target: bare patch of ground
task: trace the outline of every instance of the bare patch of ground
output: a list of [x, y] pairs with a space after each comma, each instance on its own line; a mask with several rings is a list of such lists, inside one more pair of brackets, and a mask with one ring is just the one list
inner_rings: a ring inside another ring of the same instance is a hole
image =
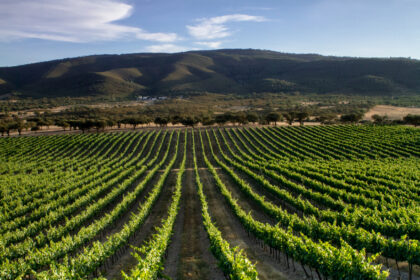
[[376, 105], [365, 114], [364, 119], [367, 120], [372, 120], [372, 116], [376, 114], [380, 115], [382, 116], [387, 115], [389, 120], [398, 120], [409, 114], [416, 114], [420, 115], [420, 108], [412, 107], [401, 107], [385, 105]]
[[10, 111], [9, 114], [13, 115], [17, 115], [26, 117], [30, 117], [35, 115], [35, 112], [42, 113], [46, 111], [53, 113], [56, 113], [64, 111], [71, 108], [80, 107], [97, 108], [101, 109], [106, 108], [121, 107], [128, 106], [132, 107], [137, 106], [141, 106], [145, 104], [145, 102], [143, 101], [120, 101], [122, 102], [105, 103], [107, 102], [92, 104], [84, 104], [60, 106], [50, 108], [46, 109], [35, 109], [15, 111]]
[[306, 106], [315, 105], [319, 104], [320, 102], [309, 101], [307, 102], [300, 102], [302, 106]]
[[[222, 271], [218, 268], [216, 259], [210, 251], [210, 243], [207, 235], [204, 229], [201, 213], [200, 201], [196, 189], [192, 155], [191, 153], [187, 153], [186, 169], [183, 180], [182, 194], [180, 211], [176, 222], [171, 244], [168, 250], [168, 256], [164, 264], [165, 269], [163, 274], [173, 279], [224, 279]], [[189, 145], [192, 141], [189, 133], [187, 141]]]

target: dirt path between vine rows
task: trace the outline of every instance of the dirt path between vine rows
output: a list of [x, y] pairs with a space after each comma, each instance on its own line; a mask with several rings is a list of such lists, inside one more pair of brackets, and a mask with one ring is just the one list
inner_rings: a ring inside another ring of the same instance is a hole
[[210, 243], [202, 221], [200, 200], [196, 189], [192, 153], [191, 149], [192, 145], [192, 140], [190, 132], [188, 132], [188, 145], [186, 168], [183, 180], [182, 197], [179, 215], [176, 222], [171, 244], [168, 250], [168, 256], [164, 264], [165, 269], [163, 273], [173, 279], [207, 279], [211, 280], [216, 279], [224, 279], [223, 272], [217, 267], [217, 260], [212, 254], [210, 250]]

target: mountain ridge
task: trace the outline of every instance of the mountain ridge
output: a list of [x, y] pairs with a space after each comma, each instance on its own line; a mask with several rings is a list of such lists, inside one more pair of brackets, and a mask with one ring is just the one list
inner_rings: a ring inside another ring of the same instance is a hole
[[314, 93], [321, 94], [338, 93], [368, 95], [420, 94], [420, 60], [404, 58], [364, 58], [325, 56], [314, 54], [293, 54], [266, 50], [244, 49], [221, 49], [219, 50], [191, 51], [171, 54], [163, 53], [142, 53], [107, 55], [93, 55], [73, 58], [69, 58], [9, 67], [0, 67], [0, 95], [13, 94], [23, 98], [62, 97], [74, 97], [93, 96], [107, 98], [132, 99], [139, 95], [178, 95], [208, 93], [227, 93], [244, 94], [265, 92], [300, 93]]

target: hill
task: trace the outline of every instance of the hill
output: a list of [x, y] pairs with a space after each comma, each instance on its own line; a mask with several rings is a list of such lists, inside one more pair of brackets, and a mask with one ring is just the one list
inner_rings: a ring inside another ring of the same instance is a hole
[[292, 54], [261, 50], [243, 49], [223, 49], [225, 50], [198, 51], [170, 54], [153, 54], [147, 53], [116, 55], [99, 55], [58, 60], [11, 67], [0, 67], [0, 97], [6, 97], [12, 94], [22, 97], [42, 98], [67, 97], [97, 97], [115, 99], [129, 99], [139, 95], [167, 95], [194, 94], [208, 92], [246, 94], [255, 92], [312, 93], [322, 94], [337, 93], [365, 95], [390, 95], [394, 96], [420, 93], [420, 61], [401, 58], [387, 59], [377, 58], [330, 57], [313, 54]]

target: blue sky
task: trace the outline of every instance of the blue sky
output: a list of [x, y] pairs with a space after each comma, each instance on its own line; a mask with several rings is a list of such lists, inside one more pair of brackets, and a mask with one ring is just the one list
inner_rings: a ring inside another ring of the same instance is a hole
[[368, 57], [405, 57], [420, 58], [420, 1], [416, 0], [253, 0], [63, 0], [0, 0], [0, 66], [9, 66], [61, 58], [98, 54], [113, 54], [143, 52], [174, 52], [201, 49], [236, 48], [253, 48], [298, 53], [316, 53], [328, 55]]

